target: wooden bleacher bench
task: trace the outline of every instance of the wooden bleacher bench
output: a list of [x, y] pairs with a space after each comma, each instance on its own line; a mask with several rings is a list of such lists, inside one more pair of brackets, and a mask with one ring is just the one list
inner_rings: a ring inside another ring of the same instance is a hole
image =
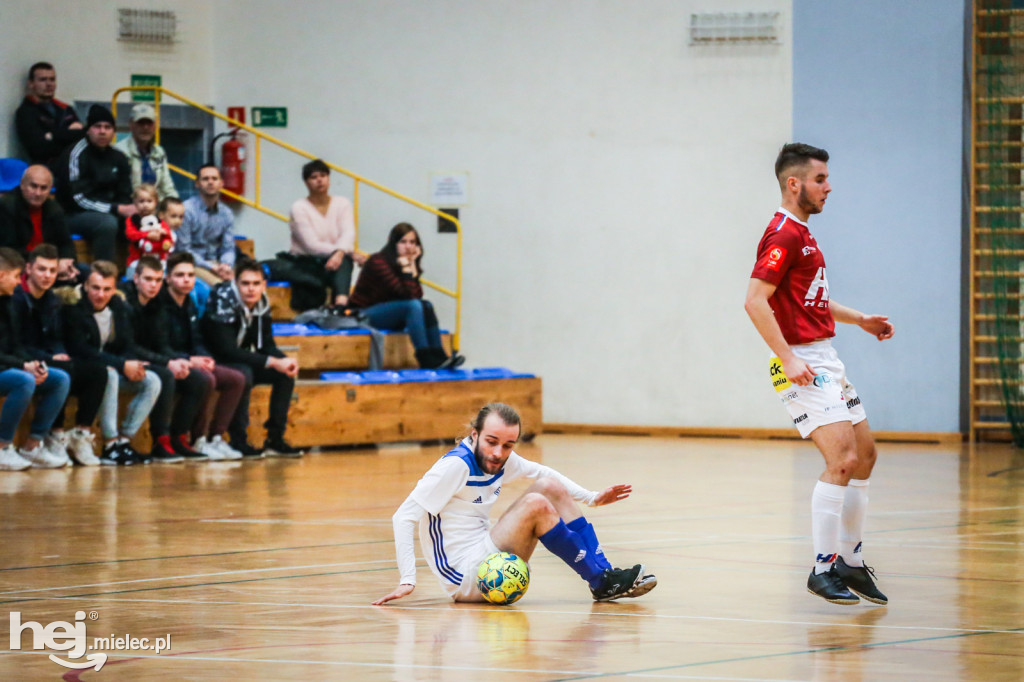
[[[486, 378], [488, 370], [468, 370], [458, 380], [400, 380], [363, 383], [359, 377], [369, 374], [391, 374], [401, 376], [401, 372], [365, 373], [339, 376], [331, 380], [300, 380], [296, 385], [286, 438], [296, 447], [369, 444], [387, 442], [451, 440], [465, 434], [468, 422], [484, 404], [498, 400], [516, 406], [523, 418], [525, 440], [540, 432], [542, 420], [542, 383], [539, 377], [507, 372], [506, 376]], [[268, 417], [269, 386], [258, 386], [252, 391], [250, 441], [261, 444], [264, 433], [261, 425]]]
[[[333, 333], [299, 325], [275, 323], [275, 341], [283, 351], [299, 360], [303, 375], [296, 383], [286, 438], [297, 447], [336, 446], [412, 441], [452, 440], [465, 433], [468, 421], [486, 402], [501, 401], [517, 407], [523, 418], [525, 440], [540, 432], [542, 421], [542, 380], [537, 377], [494, 368], [443, 372], [413, 369], [417, 366], [413, 347], [405, 333], [386, 333], [383, 372], [328, 372], [324, 370], [365, 370], [368, 364], [371, 337], [363, 330]], [[252, 392], [249, 439], [260, 446], [266, 434], [262, 426], [267, 417], [270, 386], [256, 386]], [[290, 287], [285, 283], [267, 283], [274, 321], [292, 320], [296, 314], [290, 309]], [[132, 442], [138, 451], [148, 452], [152, 445], [146, 423]], [[89, 263], [92, 257], [84, 240], [75, 239], [78, 261]], [[19, 426], [18, 443], [27, 435], [32, 407]], [[253, 256], [253, 240], [239, 238], [238, 248]], [[451, 352], [451, 334], [442, 331], [442, 339], [446, 352]], [[71, 398], [66, 412], [70, 429], [75, 399]], [[97, 430], [97, 447], [103, 446]], [[122, 412], [128, 399], [121, 400]], [[320, 378], [306, 378], [321, 373]]]
[[[290, 411], [286, 436], [292, 444], [301, 447], [356, 445], [391, 442], [449, 440], [459, 436], [482, 405], [495, 401], [505, 402], [517, 408], [522, 416], [524, 425], [523, 439], [530, 439], [542, 430], [542, 383], [539, 377], [490, 368], [449, 372], [414, 370], [326, 374], [327, 379], [297, 381]], [[252, 391], [249, 436], [250, 442], [261, 446], [266, 435], [262, 424], [267, 420], [270, 386], [259, 385]], [[146, 422], [131, 442], [139, 452], [147, 452], [153, 447]], [[27, 435], [33, 408], [29, 408], [19, 426], [16, 442], [21, 443]], [[73, 428], [76, 400], [71, 396], [66, 413], [66, 428]], [[97, 449], [103, 447], [99, 431], [95, 428]], [[122, 417], [128, 397], [120, 400]]]
[[[329, 331], [310, 326], [287, 323], [274, 323], [275, 343], [288, 355], [297, 359], [302, 370], [320, 372], [329, 370], [367, 369], [371, 342], [370, 334], [364, 329]], [[413, 346], [407, 334], [399, 332], [383, 332], [385, 336], [384, 359], [383, 366], [387, 369], [402, 369], [418, 367]], [[451, 353], [451, 333], [442, 330], [442, 343], [447, 353]]]

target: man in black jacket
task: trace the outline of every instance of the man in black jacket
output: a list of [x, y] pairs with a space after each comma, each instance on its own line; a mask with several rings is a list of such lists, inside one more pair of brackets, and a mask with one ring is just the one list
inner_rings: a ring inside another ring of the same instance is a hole
[[115, 124], [111, 112], [103, 106], [92, 105], [87, 120], [86, 137], [64, 151], [53, 166], [58, 190], [58, 198], [67, 214], [68, 229], [74, 234], [82, 235], [89, 241], [95, 258], [102, 260], [113, 260], [115, 252], [115, 239], [124, 218], [137, 212], [131, 200], [132, 191], [130, 162], [124, 154], [112, 146]]
[[[243, 455], [226, 443], [223, 437], [236, 413], [241, 396], [246, 389], [244, 375], [237, 370], [215, 361], [202, 338], [196, 305], [191, 296], [196, 282], [194, 257], [189, 251], [172, 253], [166, 263], [167, 276], [165, 285], [157, 296], [165, 314], [166, 325], [164, 335], [170, 348], [180, 356], [188, 357], [192, 369], [208, 377], [208, 389], [199, 402], [198, 415], [192, 427], [192, 448], [214, 459], [240, 459]], [[214, 392], [219, 394], [214, 402]], [[213, 410], [209, 409], [213, 401]]]
[[76, 284], [79, 272], [75, 265], [75, 246], [66, 225], [65, 214], [58, 202], [49, 196], [54, 182], [51, 172], [44, 165], [32, 165], [25, 170], [18, 188], [0, 196], [0, 245], [14, 249], [27, 259], [30, 252], [41, 243], [53, 244], [58, 250], [58, 284]]
[[53, 65], [46, 62], [38, 62], [30, 67], [27, 86], [27, 94], [17, 110], [15, 119], [17, 135], [32, 163], [50, 165], [64, 149], [80, 140], [84, 134], [84, 129], [73, 107], [55, 98], [56, 76]]
[[[70, 463], [67, 452], [51, 436], [51, 428], [67, 396], [70, 382], [68, 374], [29, 357], [21, 347], [19, 338], [11, 326], [10, 307], [11, 295], [18, 284], [24, 261], [17, 252], [5, 247], [0, 247], [0, 391], [4, 396], [4, 403], [0, 415], [0, 470], [18, 470], [33, 466], [41, 468], [58, 468]], [[29, 435], [17, 452], [13, 445], [15, 431], [34, 395], [38, 399]]]
[[203, 320], [207, 340], [217, 362], [226, 363], [242, 372], [246, 378], [246, 388], [229, 430], [232, 447], [249, 456], [259, 453], [247, 441], [250, 389], [253, 384], [268, 384], [272, 385], [268, 419], [265, 424], [267, 435], [263, 451], [268, 456], [298, 457], [304, 454], [284, 441], [289, 408], [295, 380], [299, 370], [297, 360], [284, 356], [274, 341], [269, 300], [265, 294], [266, 282], [262, 268], [257, 262], [245, 259], [235, 266], [235, 280], [220, 283], [212, 289]]
[[[108, 385], [111, 389], [106, 392], [103, 402], [116, 404], [118, 392], [122, 390], [136, 394], [129, 404], [119, 429], [116, 418], [116, 410], [104, 410], [100, 428], [106, 443], [100, 458], [104, 464], [130, 465], [150, 460], [131, 448], [130, 442], [156, 403], [161, 390], [161, 381], [157, 371], [147, 368], [147, 363], [141, 360], [135, 343], [131, 315], [127, 305], [116, 293], [117, 266], [107, 261], [97, 261], [92, 264], [81, 301], [64, 307], [65, 323], [65, 342], [72, 356], [104, 364], [107, 368]], [[158, 458], [167, 461], [181, 461], [181, 457], [173, 454], [168, 457], [157, 451]]]
[[[21, 345], [29, 357], [66, 372], [71, 376], [70, 394], [77, 397], [76, 426], [69, 431], [63, 430], [66, 404], [59, 412], [50, 435], [60, 442], [52, 448], [64, 447], [75, 460], [84, 465], [95, 465], [100, 463], [94, 452], [94, 436], [91, 427], [101, 408], [112, 409], [103, 402], [108, 379], [106, 369], [101, 363], [78, 359], [72, 360], [64, 345], [62, 303], [51, 290], [56, 280], [58, 271], [58, 251], [53, 245], [44, 243], [34, 248], [29, 254], [28, 263], [19, 285], [13, 293], [10, 305], [13, 329], [19, 334]], [[115, 420], [117, 405], [115, 400], [112, 407]]]
[[[172, 349], [168, 342], [168, 321], [161, 302], [156, 299], [163, 285], [164, 275], [161, 261], [150, 254], [137, 260], [133, 280], [122, 287], [132, 319], [138, 357], [149, 363], [147, 369], [158, 374], [161, 380], [161, 392], [148, 419], [153, 441], [153, 458], [165, 461], [174, 452], [193, 461], [205, 460], [209, 457], [190, 448], [190, 433], [198, 412], [203, 403], [202, 398], [210, 391], [210, 381], [206, 375], [191, 368], [189, 357]], [[172, 414], [175, 392], [179, 397]]]

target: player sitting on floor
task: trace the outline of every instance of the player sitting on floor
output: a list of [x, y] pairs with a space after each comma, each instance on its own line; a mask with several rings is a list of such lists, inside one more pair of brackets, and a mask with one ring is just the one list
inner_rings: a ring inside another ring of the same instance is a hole
[[[513, 408], [500, 402], [483, 406], [474, 422], [470, 436], [431, 467], [393, 517], [400, 583], [394, 591], [372, 603], [379, 605], [412, 594], [416, 579], [414, 542], [415, 528], [419, 523], [421, 544], [429, 565], [450, 597], [457, 602], [485, 601], [475, 584], [478, 564], [497, 551], [511, 552], [528, 561], [538, 541], [577, 572], [588, 583], [594, 600], [607, 601], [646, 594], [658, 584], [655, 576], [646, 573], [642, 563], [627, 569], [613, 568], [603, 553], [592, 525], [582, 515], [574, 500], [596, 507], [622, 500], [630, 494], [632, 486], [619, 484], [596, 493], [586, 490], [553, 469], [526, 459], [512, 451], [521, 434], [521, 418]], [[493, 527], [489, 527], [489, 514], [504, 484], [523, 477], [535, 479], [535, 483], [509, 508]]]

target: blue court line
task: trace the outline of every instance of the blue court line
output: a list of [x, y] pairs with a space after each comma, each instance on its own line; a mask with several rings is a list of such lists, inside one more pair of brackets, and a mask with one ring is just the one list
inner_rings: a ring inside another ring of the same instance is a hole
[[[602, 673], [557, 679], [551, 682], [566, 682], [606, 677], [636, 675], [727, 663], [742, 662], [829, 652], [846, 651], [851, 651], [864, 648], [872, 648], [962, 638], [982, 635], [1005, 634], [1005, 631], [1001, 633], [989, 632], [971, 632], [874, 643], [852, 646], [844, 646], [826, 647], [796, 651], [721, 659], [642, 669]], [[1010, 632], [1024, 632], [1024, 628], [1013, 628]]]

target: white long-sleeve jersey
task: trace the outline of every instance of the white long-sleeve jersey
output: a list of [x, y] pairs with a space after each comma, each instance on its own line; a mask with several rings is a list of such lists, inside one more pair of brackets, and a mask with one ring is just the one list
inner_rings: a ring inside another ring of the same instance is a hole
[[416, 573], [414, 539], [417, 523], [420, 531], [420, 543], [429, 567], [449, 593], [459, 587], [466, 571], [475, 567], [470, 562], [482, 560], [477, 551], [490, 529], [490, 512], [500, 493], [503, 484], [521, 478], [537, 479], [547, 476], [555, 477], [577, 501], [591, 506], [598, 493], [587, 490], [553, 469], [526, 459], [513, 451], [501, 471], [492, 475], [480, 470], [468, 438], [457, 447], [443, 456], [428, 470], [393, 516], [396, 550], [401, 583], [416, 585]]

